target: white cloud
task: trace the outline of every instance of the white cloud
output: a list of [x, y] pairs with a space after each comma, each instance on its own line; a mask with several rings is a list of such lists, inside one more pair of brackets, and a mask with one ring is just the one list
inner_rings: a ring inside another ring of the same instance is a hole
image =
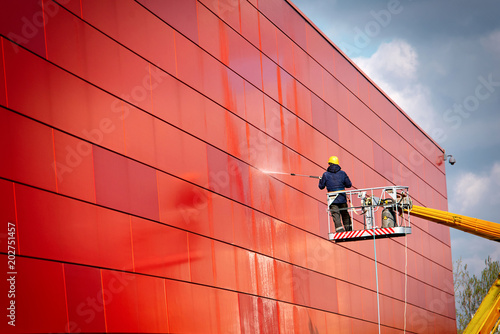
[[418, 55], [414, 47], [405, 41], [400, 39], [396, 39], [388, 43], [381, 44], [376, 52], [369, 58], [355, 58], [354, 61], [371, 77], [375, 80], [380, 79], [384, 80], [384, 77], [377, 77], [382, 75], [389, 76], [393, 79], [406, 80], [415, 78], [418, 66]]
[[436, 113], [431, 102], [431, 93], [429, 88], [420, 83], [418, 75], [419, 63], [418, 54], [415, 48], [406, 41], [400, 39], [396, 39], [388, 43], [381, 44], [377, 51], [369, 58], [360, 57], [352, 59], [376, 84], [412, 118], [426, 131], [429, 132], [437, 125]]
[[450, 195], [450, 211], [469, 216], [473, 216], [476, 218], [482, 218], [477, 216], [487, 212], [491, 212], [491, 208], [500, 206], [500, 198], [497, 193], [497, 187], [500, 186], [500, 162], [496, 161], [491, 169], [484, 172], [466, 172], [461, 174], [457, 177], [458, 181], [451, 187], [452, 191]]

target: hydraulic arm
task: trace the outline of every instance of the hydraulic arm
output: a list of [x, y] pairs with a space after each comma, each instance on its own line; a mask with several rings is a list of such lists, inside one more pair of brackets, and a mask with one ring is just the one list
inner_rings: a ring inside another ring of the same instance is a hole
[[[442, 224], [485, 238], [495, 241], [500, 242], [500, 224], [438, 210], [413, 205], [410, 212], [411, 216], [419, 217], [437, 223]], [[492, 286], [487, 294], [465, 330], [464, 334], [490, 333], [493, 328], [497, 328], [500, 322], [500, 274], [499, 277]]]
[[499, 277], [492, 286], [479, 307], [471, 321], [466, 328], [462, 334], [483, 333], [490, 333], [494, 328], [498, 328], [500, 321], [500, 274]]
[[475, 218], [473, 218], [444, 211], [413, 205], [409, 215], [419, 217], [437, 223], [442, 224], [485, 238], [495, 241], [500, 242], [500, 224]]

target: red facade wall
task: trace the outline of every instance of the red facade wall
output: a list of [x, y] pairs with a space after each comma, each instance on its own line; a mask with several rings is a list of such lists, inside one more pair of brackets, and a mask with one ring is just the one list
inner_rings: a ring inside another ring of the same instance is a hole
[[[379, 321], [383, 332], [447, 333], [456, 331], [449, 229], [414, 217], [410, 237], [376, 240], [379, 300], [377, 304], [373, 240], [336, 244], [329, 242], [325, 195], [311, 179], [263, 174], [262, 169], [320, 176], [330, 155], [337, 155], [356, 188], [407, 184], [416, 204], [447, 210], [445, 167], [438, 163], [442, 150], [289, 3], [283, 0], [197, 0], [175, 1], [149, 0], [76, 0], [0, 1], [0, 225], [0, 256], [7, 277], [15, 276], [15, 296], [7, 297], [13, 286], [5, 279], [1, 282], [3, 312], [15, 301], [15, 328], [4, 315], [0, 331], [10, 333], [75, 332], [208, 333], [377, 333]], [[14, 269], [7, 267], [13, 246], [16, 252]], [[358, 215], [354, 228], [362, 226]]]

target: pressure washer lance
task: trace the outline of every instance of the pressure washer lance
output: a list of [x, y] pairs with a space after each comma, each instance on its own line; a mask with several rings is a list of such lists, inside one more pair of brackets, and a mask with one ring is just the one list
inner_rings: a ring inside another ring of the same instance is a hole
[[277, 172], [267, 171], [262, 171], [263, 173], [268, 174], [277, 174], [286, 175], [297, 176], [313, 178], [317, 179], [321, 179], [321, 177], [317, 176], [307, 175], [292, 173]]

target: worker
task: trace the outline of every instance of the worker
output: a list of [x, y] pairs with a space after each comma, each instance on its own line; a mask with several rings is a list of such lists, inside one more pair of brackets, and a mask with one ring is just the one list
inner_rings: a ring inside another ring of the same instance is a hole
[[[326, 186], [328, 192], [333, 192], [352, 187], [352, 184], [346, 172], [342, 171], [339, 162], [338, 157], [334, 156], [331, 156], [328, 161], [328, 167], [326, 173], [325, 171], [319, 181], [319, 188], [323, 190]], [[347, 231], [352, 231], [352, 222], [348, 210], [346, 194], [341, 192], [329, 195], [328, 203], [330, 212], [335, 225], [336, 233]]]

